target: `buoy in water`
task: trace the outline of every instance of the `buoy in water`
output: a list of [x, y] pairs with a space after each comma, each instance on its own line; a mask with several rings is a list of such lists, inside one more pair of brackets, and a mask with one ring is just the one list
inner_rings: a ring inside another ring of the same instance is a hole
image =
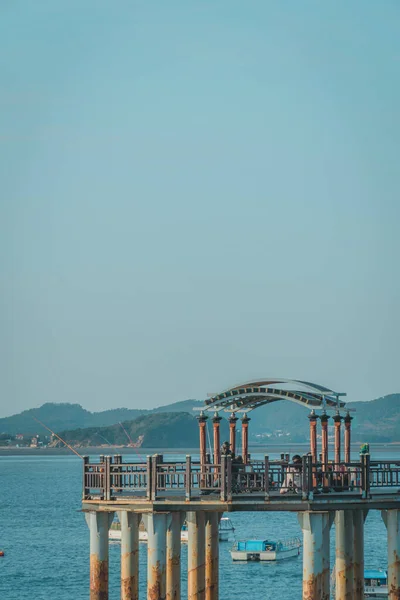
[[2, 550], [0, 550], [0, 557], [4, 557], [4, 551]]

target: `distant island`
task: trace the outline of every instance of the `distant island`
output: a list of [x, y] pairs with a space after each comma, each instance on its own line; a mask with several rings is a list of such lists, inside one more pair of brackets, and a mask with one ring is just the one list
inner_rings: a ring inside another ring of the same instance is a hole
[[[70, 444], [77, 447], [100, 446], [123, 446], [173, 448], [196, 447], [198, 443], [198, 426], [195, 418], [204, 402], [195, 400], [186, 400], [150, 410], [121, 408], [97, 412], [86, 411], [80, 404], [59, 403], [47, 403], [36, 409], [27, 410], [12, 416], [0, 419], [0, 446], [37, 447], [43, 446], [54, 447], [61, 443], [38, 423], [35, 419], [39, 420]], [[261, 407], [250, 414], [250, 442], [255, 443], [277, 443], [306, 442], [309, 436], [308, 409], [290, 402], [290, 411], [286, 400]], [[354, 418], [353, 441], [387, 443], [400, 441], [400, 394], [396, 393], [369, 401], [348, 403], [346, 407], [350, 409]], [[221, 423], [221, 439], [228, 439], [228, 423], [224, 418]], [[224, 417], [229, 417], [228, 413], [219, 413]], [[211, 422], [208, 429], [212, 437]]]

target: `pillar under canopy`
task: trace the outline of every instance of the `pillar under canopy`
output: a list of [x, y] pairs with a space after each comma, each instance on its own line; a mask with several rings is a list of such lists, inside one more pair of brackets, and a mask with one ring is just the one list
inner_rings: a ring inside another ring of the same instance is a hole
[[168, 519], [167, 540], [166, 539], [167, 551], [166, 578], [166, 600], [180, 600], [181, 596], [181, 529], [184, 519], [184, 513], [178, 512], [174, 512], [169, 515]]
[[303, 600], [330, 600], [330, 579], [329, 556], [329, 533], [332, 522], [329, 512], [304, 512], [298, 514], [298, 519], [303, 532]]
[[167, 513], [150, 513], [143, 516], [144, 523], [147, 531], [148, 539], [147, 556], [148, 560], [147, 565], [147, 600], [166, 600], [166, 545]]
[[[310, 450], [312, 459], [312, 463], [315, 465], [317, 462], [317, 421], [318, 417], [313, 409], [308, 416], [310, 424]], [[313, 487], [317, 487], [316, 467], [313, 467]]]
[[221, 454], [220, 431], [220, 422], [222, 419], [216, 411], [212, 419], [213, 425], [213, 430], [214, 452], [214, 464], [219, 465], [221, 461]]
[[204, 511], [190, 511], [187, 513], [188, 535], [188, 600], [205, 600], [205, 515]]
[[243, 463], [246, 464], [248, 463], [248, 425], [250, 420], [251, 420], [247, 415], [245, 412], [241, 420], [242, 422], [242, 453]]
[[341, 510], [336, 512], [335, 520], [336, 534], [336, 561], [335, 565], [336, 579], [336, 600], [354, 600], [353, 592], [354, 588], [353, 584], [354, 580], [354, 566], [353, 562], [354, 558], [353, 514], [353, 510]]
[[237, 455], [236, 454], [236, 423], [238, 419], [235, 414], [236, 413], [231, 413], [230, 417], [229, 418], [229, 435], [230, 447], [232, 455], [233, 456]]
[[341, 459], [341, 423], [342, 417], [338, 412], [333, 416], [334, 426], [334, 461], [336, 469], [337, 469]]
[[344, 435], [344, 459], [345, 463], [349, 463], [351, 459], [350, 460], [351, 454], [351, 422], [353, 418], [350, 415], [348, 411], [344, 419], [345, 428]]
[[388, 600], [396, 600], [400, 599], [400, 510], [396, 509], [392, 509], [390, 510], [382, 511], [382, 517], [386, 526], [387, 530], [388, 565]]
[[202, 410], [200, 414], [197, 418], [199, 423], [199, 438], [200, 445], [199, 449], [200, 457], [200, 467], [202, 475], [201, 484], [204, 485], [205, 481], [205, 475], [207, 459], [206, 436], [206, 423], [208, 418]]
[[141, 515], [130, 511], [118, 511], [118, 516], [121, 527], [121, 600], [138, 600], [139, 596], [139, 527]]
[[[322, 461], [322, 468], [324, 473], [327, 473], [328, 469], [328, 423], [329, 417], [324, 410], [324, 413], [320, 416], [321, 424], [321, 439]], [[324, 481], [324, 485], [328, 485], [328, 481]]]
[[108, 600], [109, 594], [108, 556], [109, 552], [109, 529], [115, 513], [92, 511], [84, 514], [90, 531], [90, 600]]
[[205, 600], [219, 600], [219, 526], [220, 514], [214, 511], [206, 513], [205, 547]]

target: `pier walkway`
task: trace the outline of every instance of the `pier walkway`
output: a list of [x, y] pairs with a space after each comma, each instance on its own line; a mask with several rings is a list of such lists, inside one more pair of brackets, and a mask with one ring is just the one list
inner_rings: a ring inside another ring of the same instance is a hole
[[[313, 409], [310, 415], [310, 452], [300, 458], [282, 454], [280, 460], [272, 460], [266, 455], [263, 460], [252, 460], [248, 452], [248, 404], [242, 420], [242, 460], [238, 460], [232, 448], [236, 448], [236, 418], [233, 406], [238, 410], [256, 393], [253, 386], [239, 387], [240, 394], [234, 406], [231, 397], [224, 392], [230, 412], [230, 443], [221, 447], [219, 436], [220, 416], [213, 405], [214, 452], [212, 457], [205, 450], [205, 424], [208, 416], [203, 412], [198, 417], [200, 432], [200, 460], [187, 456], [185, 461], [165, 461], [163, 455], [148, 456], [145, 462], [123, 462], [121, 455], [101, 456], [97, 461], [84, 457], [82, 506], [90, 529], [90, 600], [108, 600], [108, 532], [114, 515], [118, 514], [121, 525], [121, 600], [139, 600], [138, 572], [139, 524], [142, 519], [148, 532], [147, 600], [181, 600], [181, 546], [180, 531], [184, 520], [188, 525], [188, 600], [219, 600], [218, 529], [219, 520], [224, 512], [245, 511], [280, 511], [297, 512], [303, 535], [303, 600], [330, 600], [330, 528], [335, 520], [336, 537], [335, 592], [337, 600], [360, 600], [364, 598], [364, 522], [369, 510], [380, 510], [387, 528], [389, 600], [400, 600], [400, 460], [373, 461], [368, 453], [361, 454], [358, 461], [350, 462], [351, 415], [340, 416], [344, 404], [330, 394], [336, 403], [334, 419], [335, 435], [334, 460], [329, 461], [328, 452], [326, 387], [320, 399], [314, 389], [311, 398], [312, 408], [320, 402], [322, 413], [318, 416]], [[317, 420], [322, 426], [322, 454], [317, 455]], [[345, 423], [343, 461], [341, 454], [341, 420]], [[295, 394], [308, 402], [310, 398], [302, 393]], [[278, 390], [273, 388], [273, 398]]]

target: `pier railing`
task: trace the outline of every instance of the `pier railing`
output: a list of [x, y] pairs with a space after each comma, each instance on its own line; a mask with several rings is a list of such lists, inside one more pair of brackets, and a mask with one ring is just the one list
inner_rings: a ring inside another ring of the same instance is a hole
[[226, 502], [245, 496], [262, 495], [266, 500], [281, 496], [291, 497], [300, 495], [302, 500], [308, 500], [319, 494], [359, 495], [367, 499], [371, 493], [381, 491], [400, 492], [400, 461], [371, 461], [369, 455], [360, 455], [360, 461], [336, 464], [332, 463], [313, 462], [311, 455], [303, 455], [301, 463], [292, 463], [288, 455], [282, 455], [280, 460], [270, 460], [268, 456], [261, 460], [253, 460], [246, 465], [235, 462], [230, 456], [222, 456], [219, 464], [210, 463], [202, 464], [188, 456], [185, 461], [165, 462], [162, 455], [147, 456], [146, 462], [123, 462], [121, 455], [109, 456], [100, 456], [98, 461], [90, 461], [89, 457], [84, 457], [83, 472], [83, 499], [100, 499], [109, 501], [127, 497], [136, 497], [150, 501], [177, 497], [181, 497], [188, 501], [208, 496]]

